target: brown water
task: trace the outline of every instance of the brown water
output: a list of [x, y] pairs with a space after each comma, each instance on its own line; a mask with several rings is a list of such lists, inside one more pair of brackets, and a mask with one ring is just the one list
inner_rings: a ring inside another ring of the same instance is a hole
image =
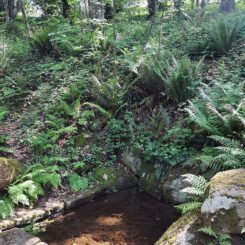
[[51, 245], [151, 245], [160, 238], [163, 233], [178, 217], [178, 215], [174, 207], [169, 204], [159, 202], [153, 199], [146, 194], [135, 189], [131, 189], [109, 195], [105, 195], [98, 198], [94, 201], [56, 219], [50, 226], [44, 234], [40, 235], [41, 239]]

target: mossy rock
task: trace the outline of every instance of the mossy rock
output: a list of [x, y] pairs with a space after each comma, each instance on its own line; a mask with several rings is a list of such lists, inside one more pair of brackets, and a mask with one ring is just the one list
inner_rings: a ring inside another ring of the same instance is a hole
[[20, 165], [19, 164], [16, 160], [12, 159], [4, 158], [5, 157], [0, 157], [0, 190], [2, 190], [9, 186], [9, 185], [14, 179], [18, 173], [20, 169]]
[[172, 224], [169, 228], [163, 235], [155, 244], [156, 245], [205, 245], [209, 244], [210, 241], [211, 243], [211, 239], [200, 232], [197, 231], [202, 227], [202, 224], [200, 212], [194, 211], [196, 212], [191, 212], [186, 214], [179, 218], [176, 222]]
[[153, 164], [148, 163], [144, 163], [142, 166], [142, 167], [139, 174], [140, 179], [139, 180], [139, 187], [148, 193], [155, 198], [159, 200], [162, 198], [162, 194], [160, 188], [161, 187], [160, 178], [158, 178], [156, 173], [156, 169]]
[[110, 166], [106, 167], [100, 167], [96, 168], [93, 172], [93, 176], [95, 181], [100, 183], [105, 189], [114, 190], [119, 190], [135, 186], [137, 183], [136, 178], [131, 174], [125, 168], [121, 166]]
[[202, 216], [206, 226], [212, 227], [216, 232], [234, 234], [240, 234], [242, 230], [245, 225], [245, 169], [235, 169], [237, 170], [232, 170], [221, 172], [215, 175], [210, 181], [208, 187], [205, 192], [205, 200], [201, 208]]
[[39, 238], [32, 235], [26, 232], [22, 229], [15, 228], [1, 233], [0, 236], [0, 244], [4, 244], [23, 245], [47, 245], [47, 243], [42, 242]]

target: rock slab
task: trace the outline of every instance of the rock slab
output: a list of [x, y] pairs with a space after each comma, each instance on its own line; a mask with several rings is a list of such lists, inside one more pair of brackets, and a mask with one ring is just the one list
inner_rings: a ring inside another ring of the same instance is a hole
[[0, 245], [49, 245], [46, 243], [42, 242], [39, 238], [32, 235], [28, 233], [21, 229], [16, 228], [0, 233]]

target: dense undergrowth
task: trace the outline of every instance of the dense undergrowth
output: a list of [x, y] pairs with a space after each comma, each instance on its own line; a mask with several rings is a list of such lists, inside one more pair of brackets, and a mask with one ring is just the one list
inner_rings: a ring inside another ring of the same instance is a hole
[[[213, 173], [220, 170], [245, 167], [245, 47], [244, 43], [245, 33], [244, 13], [240, 12], [225, 15], [221, 15], [212, 10], [203, 17], [192, 14], [187, 19], [167, 11], [152, 20], [147, 20], [145, 15], [135, 16], [130, 13], [119, 13], [115, 22], [93, 21], [81, 27], [79, 22], [71, 24], [59, 17], [52, 17], [45, 19], [34, 18], [30, 20], [32, 35], [30, 41], [26, 36], [22, 19], [1, 26], [1, 35], [5, 38], [4, 51], [1, 47], [0, 74], [0, 120], [4, 125], [4, 120], [10, 117], [17, 122], [20, 129], [19, 142], [30, 149], [30, 158], [18, 177], [1, 196], [0, 205], [0, 216], [7, 217], [16, 205], [32, 205], [46, 189], [57, 188], [62, 184], [68, 184], [73, 191], [87, 188], [94, 178], [93, 169], [102, 166], [111, 166], [118, 163], [120, 154], [127, 148], [140, 155], [145, 161], [155, 166], [157, 175], [174, 166], [191, 165], [206, 173]], [[8, 135], [0, 135], [0, 151], [2, 156], [11, 156], [11, 149], [7, 148]]]

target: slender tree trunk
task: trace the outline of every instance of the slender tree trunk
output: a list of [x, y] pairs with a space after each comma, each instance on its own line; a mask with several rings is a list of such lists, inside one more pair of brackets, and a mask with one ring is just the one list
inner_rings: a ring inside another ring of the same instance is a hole
[[69, 6], [68, 0], [62, 0], [62, 14], [64, 18], [68, 18], [70, 9], [70, 4]]
[[8, 7], [9, 17], [11, 20], [15, 18], [15, 0], [8, 0]]
[[24, 21], [27, 33], [28, 38], [30, 39], [31, 37], [31, 33], [30, 28], [27, 17], [25, 9], [24, 2], [23, 0], [18, 1], [20, 2], [21, 11], [23, 16]]
[[9, 22], [10, 18], [9, 16], [8, 5], [8, 0], [3, 0], [5, 12], [5, 18], [6, 22]]
[[221, 0], [220, 9], [221, 12], [231, 12], [235, 11], [235, 0]]
[[206, 1], [205, 0], [201, 0], [201, 17], [203, 17], [205, 13]]
[[6, 22], [8, 22], [13, 19], [14, 19], [16, 15], [15, 14], [15, 0], [3, 0], [3, 3], [6, 15]]
[[2, 0], [0, 0], [0, 10], [1, 12], [5, 11], [4, 1]]

